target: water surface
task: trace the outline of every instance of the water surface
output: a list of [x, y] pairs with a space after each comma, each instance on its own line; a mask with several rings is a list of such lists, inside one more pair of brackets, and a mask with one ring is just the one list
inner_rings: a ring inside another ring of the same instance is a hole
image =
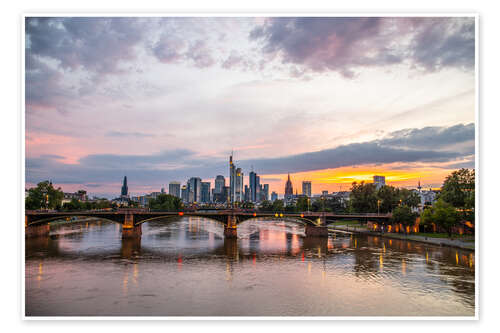
[[474, 252], [377, 237], [334, 234], [327, 238], [306, 238], [303, 226], [294, 222], [254, 220], [247, 221], [238, 226], [239, 240], [224, 239], [222, 225], [204, 218], [185, 217], [172, 220], [149, 222], [142, 226], [143, 234], [140, 240], [122, 240], [120, 225], [103, 221], [88, 221], [57, 225], [52, 224], [50, 237], [26, 240], [25, 308], [28, 316], [327, 316], [473, 316], [475, 303]]

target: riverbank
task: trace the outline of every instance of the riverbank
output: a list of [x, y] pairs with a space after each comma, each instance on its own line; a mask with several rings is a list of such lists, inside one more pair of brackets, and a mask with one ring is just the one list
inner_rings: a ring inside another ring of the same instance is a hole
[[419, 242], [440, 246], [445, 246], [457, 248], [466, 250], [475, 251], [475, 243], [473, 240], [463, 239], [438, 238], [422, 236], [421, 235], [390, 233], [385, 233], [370, 231], [363, 227], [358, 225], [345, 225], [347, 226], [339, 225], [331, 225], [327, 227], [332, 231], [336, 230], [368, 235], [381, 237]]

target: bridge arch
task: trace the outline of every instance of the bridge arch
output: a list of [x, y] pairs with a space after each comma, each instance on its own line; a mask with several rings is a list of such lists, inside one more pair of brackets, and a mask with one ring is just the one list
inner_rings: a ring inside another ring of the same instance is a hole
[[148, 222], [162, 219], [171, 218], [194, 217], [197, 217], [207, 219], [216, 222], [220, 224], [225, 225], [227, 224], [226, 218], [222, 216], [221, 215], [221, 219], [218, 219], [210, 216], [191, 214], [187, 215], [161, 215], [149, 217], [140, 220], [135, 222], [135, 225], [141, 225], [144, 223]]
[[258, 215], [254, 216], [250, 216], [242, 218], [239, 219], [238, 224], [249, 221], [259, 219], [263, 220], [278, 221], [286, 221], [300, 224], [305, 225], [312, 225], [316, 226], [317, 225], [314, 221], [314, 220], [301, 217], [279, 216], [278, 217], [274, 216], [261, 216]]

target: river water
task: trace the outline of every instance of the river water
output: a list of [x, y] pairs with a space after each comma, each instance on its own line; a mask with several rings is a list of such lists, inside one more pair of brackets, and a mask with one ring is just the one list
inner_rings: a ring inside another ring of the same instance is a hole
[[238, 225], [238, 240], [224, 240], [223, 227], [217, 223], [203, 218], [185, 217], [174, 220], [148, 222], [142, 226], [143, 234], [140, 240], [121, 240], [121, 225], [103, 221], [76, 222], [69, 224], [52, 224], [50, 237], [26, 240], [25, 285], [25, 312], [27, 316], [473, 316], [475, 305], [475, 269], [473, 252], [404, 241], [360, 235], [333, 234], [328, 238], [306, 238], [303, 226], [294, 222], [253, 220]]

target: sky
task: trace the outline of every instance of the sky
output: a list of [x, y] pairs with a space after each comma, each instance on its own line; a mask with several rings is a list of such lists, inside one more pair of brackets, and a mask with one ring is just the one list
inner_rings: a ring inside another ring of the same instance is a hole
[[387, 184], [414, 188], [420, 180], [423, 187], [440, 187], [446, 175], [459, 168], [475, 168], [475, 22], [473, 17], [56, 17], [28, 17], [25, 21], [25, 175], [27, 188], [48, 179], [67, 192], [85, 188], [90, 194], [112, 198], [119, 195], [122, 179], [127, 175], [130, 195], [139, 195], [159, 190], [172, 181], [186, 182], [190, 176], [213, 182], [216, 175], [229, 176], [228, 158], [232, 150], [236, 166], [243, 169], [246, 185], [251, 169], [261, 176], [261, 183], [270, 183], [270, 190], [283, 194], [286, 177], [290, 173], [294, 187], [300, 194], [302, 180], [312, 180], [312, 192], [348, 190], [353, 181], [372, 181], [373, 175], [385, 175]]

